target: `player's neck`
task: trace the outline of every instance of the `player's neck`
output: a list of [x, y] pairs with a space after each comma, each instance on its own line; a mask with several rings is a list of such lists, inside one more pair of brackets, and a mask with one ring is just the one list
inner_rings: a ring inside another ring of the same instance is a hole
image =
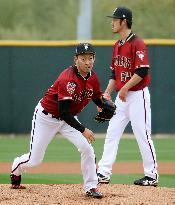
[[127, 29], [127, 30], [122, 31], [119, 33], [121, 40], [125, 41], [131, 32], [131, 29]]
[[75, 66], [76, 73], [80, 76], [85, 80], [87, 80], [91, 75], [91, 71], [89, 72], [84, 72], [77, 68], [77, 66]]

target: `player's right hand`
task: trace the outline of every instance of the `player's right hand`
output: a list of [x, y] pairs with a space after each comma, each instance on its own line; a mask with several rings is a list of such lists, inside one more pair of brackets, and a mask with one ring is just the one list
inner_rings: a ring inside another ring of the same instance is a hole
[[82, 132], [83, 135], [87, 140], [90, 144], [95, 141], [94, 133], [90, 130], [86, 128], [85, 129], [83, 133]]
[[126, 102], [126, 98], [128, 93], [128, 89], [124, 87], [122, 87], [119, 92], [119, 97], [121, 101]]

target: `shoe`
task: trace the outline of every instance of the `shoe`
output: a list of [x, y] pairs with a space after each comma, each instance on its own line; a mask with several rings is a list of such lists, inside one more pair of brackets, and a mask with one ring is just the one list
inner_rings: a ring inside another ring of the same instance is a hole
[[136, 185], [145, 186], [152, 186], [156, 187], [158, 184], [158, 180], [156, 179], [151, 178], [151, 177], [146, 176], [142, 178], [134, 181], [135, 186]]
[[105, 176], [99, 173], [97, 173], [98, 181], [98, 183], [104, 184], [108, 184], [110, 181], [110, 177]]
[[87, 196], [100, 199], [101, 198], [103, 197], [102, 193], [99, 192], [98, 188], [93, 188], [88, 191], [86, 193]]
[[21, 181], [21, 175], [17, 176], [13, 174], [10, 175], [11, 182], [12, 186], [11, 184], [11, 189], [24, 189], [27, 187], [20, 185]]

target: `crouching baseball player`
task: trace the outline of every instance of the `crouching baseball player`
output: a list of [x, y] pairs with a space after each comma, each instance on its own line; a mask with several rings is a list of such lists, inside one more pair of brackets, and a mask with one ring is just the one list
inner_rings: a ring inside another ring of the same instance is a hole
[[92, 131], [85, 127], [78, 121], [76, 117], [91, 100], [98, 106], [106, 110], [112, 106], [103, 98], [98, 77], [92, 69], [95, 61], [95, 54], [94, 47], [88, 43], [81, 43], [76, 48], [74, 59], [75, 64], [67, 68], [60, 74], [55, 82], [48, 90], [44, 96], [39, 102], [35, 109], [32, 122], [30, 148], [30, 152], [14, 159], [12, 166], [11, 176], [11, 188], [16, 189], [21, 189], [26, 188], [21, 185], [21, 174], [29, 167], [33, 167], [39, 165], [43, 159], [48, 145], [58, 132], [61, 134], [76, 146], [81, 155], [81, 167], [84, 183], [84, 189], [87, 196], [98, 198], [102, 198], [102, 193], [97, 189], [98, 180], [96, 172], [96, 167], [94, 150], [91, 144], [95, 139]]

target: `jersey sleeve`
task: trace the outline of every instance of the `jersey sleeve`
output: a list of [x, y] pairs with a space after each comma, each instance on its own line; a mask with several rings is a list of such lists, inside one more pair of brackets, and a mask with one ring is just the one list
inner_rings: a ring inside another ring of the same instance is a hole
[[134, 52], [135, 58], [135, 63], [134, 61], [135, 66], [135, 70], [136, 69], [140, 68], [145, 67], [149, 68], [150, 66], [149, 67], [148, 56], [148, 50], [145, 44], [142, 40], [140, 40], [136, 42], [134, 51], [135, 53]]
[[63, 100], [72, 100], [73, 98], [74, 93], [77, 85], [76, 84], [73, 80], [68, 79], [67, 77], [61, 76], [60, 77], [58, 83], [58, 101]]
[[114, 44], [112, 56], [112, 61], [110, 67], [111, 72], [114, 72], [115, 68], [114, 64], [115, 60], [115, 56], [117, 55], [118, 51], [118, 41]]

